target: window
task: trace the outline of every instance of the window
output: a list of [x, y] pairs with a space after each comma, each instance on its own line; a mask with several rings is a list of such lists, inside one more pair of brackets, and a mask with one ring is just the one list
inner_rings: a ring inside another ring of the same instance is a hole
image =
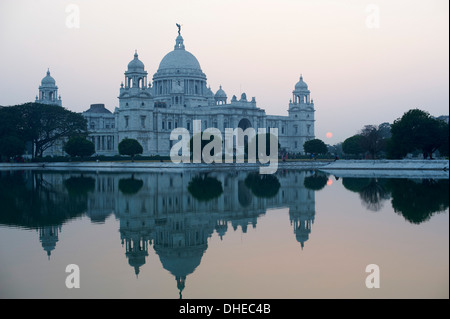
[[175, 121], [174, 128], [178, 128], [178, 123], [179, 122]]
[[166, 122], [162, 121], [162, 128], [164, 131], [165, 127], [165, 123]]
[[145, 128], [145, 124], [146, 116], [141, 116], [141, 127], [144, 128]]
[[188, 122], [186, 123], [187, 127], [187, 131], [188, 130], [192, 129], [190, 127], [190, 122]]
[[311, 125], [307, 125], [307, 131], [309, 135], [310, 133]]
[[125, 117], [125, 128], [128, 128], [129, 124], [129, 116], [125, 116], [124, 119]]
[[285, 134], [285, 128], [286, 127], [282, 126], [281, 133], [284, 134]]
[[170, 120], [168, 123], [168, 129], [171, 130], [172, 128], [172, 123]]
[[298, 134], [298, 126], [294, 126], [295, 135], [296, 134]]

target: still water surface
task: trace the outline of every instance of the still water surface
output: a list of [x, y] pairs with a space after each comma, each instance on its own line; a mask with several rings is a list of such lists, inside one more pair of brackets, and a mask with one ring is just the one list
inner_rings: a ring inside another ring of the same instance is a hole
[[[413, 179], [341, 178], [314, 171], [280, 171], [274, 175], [263, 177], [255, 173], [233, 171], [202, 173], [194, 171], [171, 173], [118, 173], [19, 171], [0, 171], [0, 298], [307, 298], [449, 298], [449, 179]], [[80, 268], [80, 289], [66, 288], [66, 267], [74, 263]], [[380, 288], [367, 289], [366, 284], [366, 267], [374, 263], [380, 268]]]

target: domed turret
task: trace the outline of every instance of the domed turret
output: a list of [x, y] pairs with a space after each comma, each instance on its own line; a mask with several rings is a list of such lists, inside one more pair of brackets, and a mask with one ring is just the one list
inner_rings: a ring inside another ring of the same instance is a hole
[[41, 84], [39, 87], [39, 94], [36, 98], [35, 102], [38, 103], [56, 105], [62, 106], [62, 102], [60, 96], [58, 98], [58, 87], [56, 86], [56, 82], [54, 78], [50, 75], [50, 73], [49, 69], [48, 69], [45, 77], [41, 80]]
[[295, 90], [306, 90], [308, 89], [308, 85], [303, 81], [303, 78], [301, 74], [299, 82], [297, 82], [295, 86]]
[[55, 81], [55, 80], [50, 74], [49, 68], [46, 75], [41, 81], [41, 85], [44, 86], [54, 86], [56, 82]]
[[145, 67], [142, 61], [141, 62], [138, 58], [137, 50], [136, 50], [134, 55], [134, 59], [129, 62], [128, 66], [128, 70], [131, 71], [144, 71]]
[[296, 83], [295, 88], [293, 92], [293, 103], [290, 104], [292, 105], [310, 105], [310, 92], [308, 89], [308, 85], [304, 82], [303, 77], [301, 74], [299, 81], [299, 82]]
[[216, 102], [216, 105], [219, 105], [226, 104], [227, 100], [227, 96], [225, 91], [223, 90], [221, 84], [220, 87], [218, 91], [216, 93], [214, 97]]
[[142, 61], [139, 60], [138, 55], [136, 49], [133, 60], [128, 63], [127, 71], [125, 73], [125, 89], [132, 88], [145, 89], [147, 86], [147, 72], [145, 71], [145, 67]]

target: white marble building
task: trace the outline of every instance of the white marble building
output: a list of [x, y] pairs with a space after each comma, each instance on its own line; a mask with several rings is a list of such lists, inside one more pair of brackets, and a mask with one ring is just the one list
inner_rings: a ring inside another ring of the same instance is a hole
[[174, 48], [161, 61], [151, 83], [144, 65], [135, 51], [134, 57], [128, 65], [119, 93], [119, 107], [112, 113], [99, 106], [92, 107], [83, 113], [87, 120], [91, 140], [95, 143], [97, 155], [118, 155], [118, 143], [125, 138], [137, 139], [143, 147], [144, 151], [143, 155], [168, 155], [172, 144], [177, 141], [170, 141], [170, 133], [174, 128], [181, 127], [188, 129], [192, 133], [194, 120], [201, 120], [202, 130], [212, 126], [224, 133], [226, 128], [272, 128], [278, 128], [279, 142], [282, 150], [292, 153], [303, 153], [303, 142], [314, 138], [314, 104], [307, 85], [301, 76], [292, 93], [292, 98], [288, 106], [288, 116], [267, 115], [265, 111], [258, 107], [254, 97], [248, 100], [244, 92], [239, 99], [234, 95], [230, 101], [221, 86], [215, 94], [207, 84], [207, 79], [194, 55], [185, 49], [183, 37], [179, 34], [176, 39]]

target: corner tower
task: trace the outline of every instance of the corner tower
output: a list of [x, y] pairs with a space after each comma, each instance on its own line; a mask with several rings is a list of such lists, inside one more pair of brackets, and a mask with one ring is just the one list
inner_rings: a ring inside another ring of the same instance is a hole
[[58, 94], [58, 88], [56, 84], [55, 80], [50, 74], [49, 68], [45, 77], [41, 80], [41, 84], [39, 87], [39, 94], [36, 98], [35, 102], [38, 103], [45, 104], [62, 106], [61, 98]]
[[315, 135], [314, 130], [314, 114], [315, 110], [313, 101], [310, 97], [310, 92], [307, 84], [304, 82], [302, 74], [299, 80], [296, 84], [293, 93], [292, 91], [293, 97], [289, 104], [289, 116], [291, 125], [289, 129], [291, 136], [295, 137], [290, 146], [294, 152], [304, 153], [303, 146], [304, 143], [309, 140], [314, 139]]

